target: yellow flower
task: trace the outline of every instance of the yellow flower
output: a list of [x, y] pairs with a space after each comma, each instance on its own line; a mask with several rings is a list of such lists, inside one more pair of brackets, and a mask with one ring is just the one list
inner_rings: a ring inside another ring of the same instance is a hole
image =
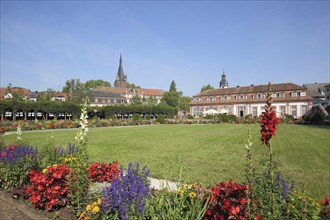
[[92, 211], [93, 214], [97, 214], [100, 210], [101, 209], [97, 206], [95, 206]]
[[48, 172], [48, 169], [46, 168], [42, 170], [42, 174], [43, 172], [44, 174]]
[[97, 202], [98, 205], [102, 204], [101, 203], [101, 199], [98, 199]]
[[195, 198], [196, 197], [196, 193], [194, 192], [190, 192], [189, 194], [190, 198]]
[[86, 210], [87, 211], [91, 210], [91, 205], [87, 205]]
[[179, 190], [176, 192], [180, 195], [183, 195], [184, 194], [184, 190]]
[[195, 187], [196, 189], [196, 184], [190, 184], [190, 188], [194, 189]]

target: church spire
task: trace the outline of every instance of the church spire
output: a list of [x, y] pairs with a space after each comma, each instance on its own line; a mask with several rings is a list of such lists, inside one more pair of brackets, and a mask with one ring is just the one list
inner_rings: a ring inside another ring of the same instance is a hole
[[227, 88], [228, 86], [228, 81], [226, 79], [226, 75], [224, 69], [223, 70], [222, 78], [219, 84], [219, 87], [222, 88]]
[[122, 62], [122, 52], [120, 52], [119, 66], [118, 70], [114, 84], [115, 87], [126, 87], [127, 85], [127, 77], [124, 73]]

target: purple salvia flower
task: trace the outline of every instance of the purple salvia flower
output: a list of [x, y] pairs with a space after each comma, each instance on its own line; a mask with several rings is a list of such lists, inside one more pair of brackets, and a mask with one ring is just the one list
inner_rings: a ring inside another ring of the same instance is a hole
[[[110, 187], [106, 187], [103, 191], [103, 195], [105, 199], [101, 206], [102, 206], [102, 210], [106, 213], [111, 212], [120, 214], [120, 219], [128, 219], [130, 214], [138, 215], [142, 215], [145, 205], [146, 200], [149, 195], [149, 183], [147, 182], [147, 178], [149, 174], [149, 170], [146, 170], [146, 167], [143, 167], [141, 175], [139, 172], [139, 163], [135, 163], [135, 169], [131, 162], [128, 166], [127, 174], [125, 176], [121, 165], [120, 170], [120, 177], [112, 182]], [[137, 213], [132, 213], [134, 211]]]
[[282, 180], [282, 195], [286, 200], [288, 197], [288, 188], [289, 188], [286, 180]]

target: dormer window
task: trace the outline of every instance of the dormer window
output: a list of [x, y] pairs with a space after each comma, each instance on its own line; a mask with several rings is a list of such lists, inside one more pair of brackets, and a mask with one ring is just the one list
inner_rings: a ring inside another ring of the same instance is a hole
[[235, 98], [236, 100], [240, 100], [240, 95], [236, 95]]
[[212, 96], [211, 99], [212, 102], [216, 101], [216, 98]]
[[277, 94], [276, 93], [272, 93], [271, 97], [273, 98], [277, 98]]
[[226, 100], [229, 100], [227, 101], [231, 100], [231, 96], [226, 96]]
[[210, 101], [210, 97], [208, 97], [207, 96], [206, 101]]
[[279, 98], [284, 98], [285, 97], [285, 93], [284, 92], [280, 92], [278, 95]]
[[197, 102], [197, 98], [195, 98], [194, 97], [193, 102]]
[[225, 99], [224, 96], [220, 96], [219, 99], [221, 101], [223, 101]]
[[291, 97], [297, 97], [297, 92], [291, 92]]
[[263, 93], [259, 95], [261, 99], [265, 99], [265, 93], [264, 95]]
[[247, 95], [245, 94], [241, 97], [245, 100], [247, 99]]
[[306, 97], [306, 92], [302, 91], [301, 93], [300, 91], [300, 96], [304, 97], [305, 95]]
[[257, 99], [258, 97], [259, 96], [255, 93], [252, 95], [252, 99]]

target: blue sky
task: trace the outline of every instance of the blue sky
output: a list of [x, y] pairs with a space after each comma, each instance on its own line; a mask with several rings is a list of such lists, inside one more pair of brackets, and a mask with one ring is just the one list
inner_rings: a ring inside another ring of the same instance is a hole
[[0, 87], [7, 87], [9, 83], [15, 86], [41, 91], [51, 88], [60, 91], [68, 79], [79, 79], [83, 82], [92, 79], [103, 79], [113, 84], [118, 68], [120, 50], [122, 50], [124, 70], [128, 77], [128, 81], [144, 88], [156, 88], [168, 90], [171, 81], [175, 80], [178, 90], [183, 91], [184, 95], [191, 96], [198, 93], [203, 85], [210, 84], [217, 88], [221, 78], [222, 70], [226, 72], [230, 87], [240, 85], [292, 82], [301, 85], [305, 83], [322, 82], [329, 82], [329, 1], [154, 1], [1, 1], [1, 72]]

